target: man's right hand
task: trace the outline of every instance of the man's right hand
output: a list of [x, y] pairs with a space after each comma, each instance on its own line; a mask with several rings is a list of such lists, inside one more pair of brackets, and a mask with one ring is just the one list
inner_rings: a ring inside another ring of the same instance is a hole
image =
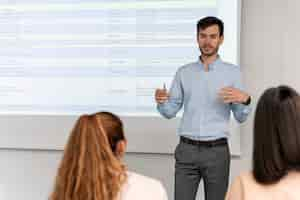
[[156, 102], [162, 104], [160, 103], [164, 103], [168, 101], [169, 95], [165, 87], [162, 89], [156, 89], [155, 94], [155, 98]]

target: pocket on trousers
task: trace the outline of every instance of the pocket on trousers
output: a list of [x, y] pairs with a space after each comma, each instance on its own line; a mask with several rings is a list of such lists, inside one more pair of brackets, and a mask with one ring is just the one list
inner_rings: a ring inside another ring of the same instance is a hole
[[230, 161], [230, 153], [229, 146], [227, 145], [222, 146], [224, 145], [220, 146], [218, 146], [213, 148], [213, 150], [215, 154], [215, 159], [219, 160]]
[[180, 149], [180, 144], [179, 142], [176, 146], [174, 154], [175, 160], [178, 160], [178, 156]]
[[197, 146], [192, 145], [181, 142], [177, 145], [175, 152], [175, 158], [176, 162], [183, 163], [187, 164], [194, 163], [195, 155], [199, 153], [197, 149], [198, 149]]

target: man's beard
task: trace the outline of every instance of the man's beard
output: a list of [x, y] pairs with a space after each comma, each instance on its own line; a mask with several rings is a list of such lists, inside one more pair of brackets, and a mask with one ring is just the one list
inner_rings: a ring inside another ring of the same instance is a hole
[[219, 47], [213, 48], [214, 49], [210, 52], [209, 53], [205, 53], [205, 51], [201, 48], [199, 47], [201, 54], [202, 55], [208, 57], [212, 56], [216, 54], [217, 54]]

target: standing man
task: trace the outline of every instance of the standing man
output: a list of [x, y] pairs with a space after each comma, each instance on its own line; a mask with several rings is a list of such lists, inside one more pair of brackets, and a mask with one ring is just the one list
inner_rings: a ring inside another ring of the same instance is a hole
[[183, 115], [178, 132], [180, 138], [180, 142], [177, 146], [175, 152], [175, 200], [195, 200], [199, 183], [202, 177], [204, 181], [205, 200], [224, 200], [228, 184], [230, 165], [230, 154], [227, 141], [230, 116], [230, 111], [232, 111], [236, 120], [239, 122], [245, 121], [250, 111], [250, 96], [242, 90], [241, 79], [241, 73], [239, 67], [222, 61], [218, 54], [218, 50], [224, 39], [223, 33], [224, 31], [223, 22], [219, 19], [215, 17], [206, 17], [197, 22], [197, 41], [201, 54], [198, 60], [192, 63], [183, 66], [178, 69], [169, 92], [165, 89], [156, 89], [155, 96], [158, 110], [165, 118], [173, 118], [180, 109], [184, 107]]

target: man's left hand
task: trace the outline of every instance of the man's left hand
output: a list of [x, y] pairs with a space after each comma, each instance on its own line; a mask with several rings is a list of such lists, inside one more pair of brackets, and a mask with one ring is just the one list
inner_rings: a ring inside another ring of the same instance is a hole
[[230, 87], [225, 87], [221, 89], [219, 93], [219, 97], [223, 100], [224, 103], [246, 103], [250, 97], [248, 94], [236, 88]]

